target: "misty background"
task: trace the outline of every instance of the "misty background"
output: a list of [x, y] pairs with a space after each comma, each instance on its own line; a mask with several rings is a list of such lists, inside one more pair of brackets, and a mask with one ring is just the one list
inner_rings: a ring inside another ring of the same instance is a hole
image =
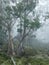
[[49, 0], [0, 0], [0, 64], [3, 65], [49, 65]]
[[[39, 0], [39, 2], [35, 9], [36, 10], [36, 14], [40, 15], [39, 19], [40, 17], [40, 23], [41, 21], [43, 26], [41, 27], [39, 28], [41, 29], [39, 29], [35, 32], [36, 36], [36, 40], [37, 38], [40, 42], [41, 41], [45, 43], [49, 43], [49, 21], [48, 17], [45, 21], [46, 16], [48, 16], [49, 10], [49, 1], [47, 0]], [[16, 33], [17, 27], [16, 27], [18, 23], [17, 22], [13, 28], [14, 29], [12, 35], [13, 33], [13, 37], [17, 36], [16, 35]], [[30, 14], [31, 20], [33, 18], [32, 13]], [[11, 5], [16, 6], [14, 5], [16, 4], [11, 2]], [[18, 1], [17, 0], [17, 2], [18, 2]], [[19, 20], [18, 19], [18, 21], [19, 21]]]

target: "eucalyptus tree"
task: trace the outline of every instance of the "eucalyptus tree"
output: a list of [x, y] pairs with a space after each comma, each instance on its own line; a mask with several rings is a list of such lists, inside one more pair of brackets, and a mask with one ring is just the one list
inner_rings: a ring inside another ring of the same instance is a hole
[[[34, 11], [36, 6], [38, 2], [37, 0], [22, 0], [22, 1], [16, 4], [16, 8], [14, 5], [13, 9], [15, 13], [15, 16], [18, 16], [20, 21], [19, 20], [19, 24], [16, 26], [18, 27], [17, 30], [18, 31], [20, 35], [19, 44], [17, 50], [17, 55], [19, 55], [23, 52], [21, 52], [23, 48], [23, 42], [27, 36], [28, 36], [31, 31], [32, 31], [32, 33], [40, 27], [39, 19], [37, 15], [37, 17], [34, 17], [35, 13], [34, 15], [35, 11]], [[32, 21], [29, 17], [29, 15], [32, 11], [33, 15], [32, 13], [33, 17], [32, 16], [33, 20]]]
[[[7, 0], [7, 1], [4, 0], [0, 2], [3, 2], [0, 4], [1, 6], [1, 10], [3, 11], [0, 11], [0, 24], [1, 22], [0, 26], [1, 25], [8, 36], [7, 39], [8, 37], [8, 53], [9, 55], [13, 55], [14, 53], [14, 47], [12, 39], [12, 32], [11, 34], [12, 30], [12, 29], [16, 21], [15, 22], [15, 18], [18, 19], [16, 18], [18, 17], [14, 17], [14, 13], [12, 9], [12, 6], [10, 6], [10, 1]], [[6, 3], [7, 5], [4, 4]], [[8, 3], [9, 4], [7, 4], [7, 3]], [[4, 6], [3, 7], [3, 5], [4, 5]]]
[[[1, 0], [0, 3], [0, 7], [1, 5], [0, 10], [1, 8], [0, 13], [0, 27], [1, 29], [2, 26], [3, 30], [0, 29], [1, 33], [0, 31], [0, 34], [2, 34], [0, 35], [7, 33], [6, 34], [7, 34], [7, 38], [8, 48], [8, 54], [11, 58], [12, 61], [14, 65], [16, 65], [15, 61], [14, 61], [13, 57], [14, 53], [15, 55], [14, 48], [12, 37], [12, 29], [16, 21], [14, 19], [16, 18], [17, 20], [17, 17], [14, 17], [14, 13], [12, 9], [12, 6], [10, 5], [10, 1], [6, 0]], [[4, 38], [1, 40], [3, 41], [3, 39], [5, 39], [6, 41], [5, 36], [4, 34]], [[0, 36], [1, 38], [2, 36]], [[5, 4], [6, 4], [6, 5], [5, 6]], [[5, 33], [3, 33], [3, 32], [4, 32]]]
[[[23, 0], [18, 3], [16, 3], [16, 6], [10, 6], [10, 4], [6, 5], [5, 7], [1, 8], [3, 12], [2, 11], [1, 20], [2, 20], [1, 25], [3, 25], [8, 35], [9, 44], [8, 45], [8, 53], [11, 55], [15, 54], [14, 53], [14, 47], [12, 39], [12, 29], [15, 23], [19, 21], [16, 21], [16, 19], [19, 19], [20, 21], [18, 25], [18, 29], [17, 29], [20, 34], [21, 38], [19, 41], [20, 45], [19, 43], [17, 50], [17, 55], [21, 55], [20, 54], [22, 50], [23, 44], [23, 42], [27, 36], [28, 36], [31, 31], [35, 32], [33, 31], [38, 30], [36, 29], [40, 27], [40, 25], [38, 17], [34, 17], [34, 10], [37, 4], [37, 0]], [[32, 11], [33, 15], [32, 13], [33, 17], [33, 19], [32, 21], [29, 17], [29, 15]]]

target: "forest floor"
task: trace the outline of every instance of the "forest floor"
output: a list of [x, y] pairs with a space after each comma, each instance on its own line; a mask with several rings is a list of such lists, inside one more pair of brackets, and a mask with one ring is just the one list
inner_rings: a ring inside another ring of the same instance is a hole
[[[15, 57], [14, 59], [16, 63], [16, 65], [49, 65], [49, 56], [48, 58], [45, 54], [45, 56], [37, 55], [36, 56], [32, 56], [25, 58], [27, 57], [23, 57], [19, 58]], [[5, 56], [6, 55], [1, 55], [0, 53], [0, 65], [13, 65], [13, 64], [10, 58]]]

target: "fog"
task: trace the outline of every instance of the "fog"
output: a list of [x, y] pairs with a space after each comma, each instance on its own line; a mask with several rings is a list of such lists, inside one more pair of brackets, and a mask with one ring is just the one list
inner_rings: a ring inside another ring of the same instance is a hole
[[0, 0], [0, 65], [49, 65], [49, 0], [38, 0], [40, 1], [36, 0]]
[[[36, 32], [36, 38], [41, 41], [47, 43], [49, 42], [49, 19], [44, 20], [46, 19], [45, 18], [47, 14], [49, 11], [49, 1], [47, 0], [39, 0], [39, 3], [35, 9], [36, 10], [36, 14], [40, 15], [40, 22], [41, 22], [43, 26], [39, 28]], [[13, 37], [14, 37], [18, 34], [16, 34], [17, 30], [16, 32], [17, 28], [17, 25], [19, 20], [17, 20], [17, 21], [13, 28], [14, 29], [12, 35], [13, 33]], [[32, 15], [33, 14], [30, 14], [31, 18], [33, 18]], [[44, 3], [44, 4], [43, 5], [43, 3]]]
[[[38, 39], [44, 42], [48, 43], [49, 41], [49, 19], [44, 20], [46, 16], [49, 11], [49, 1], [47, 0], [40, 0], [39, 3], [38, 7], [37, 8], [38, 15], [40, 12], [40, 22], [44, 23], [43, 24], [43, 27], [42, 27], [38, 30], [36, 35]], [[43, 3], [44, 3], [44, 4], [43, 5]], [[38, 9], [39, 9], [39, 10], [38, 11]], [[44, 18], [44, 16], [45, 16], [45, 17]]]

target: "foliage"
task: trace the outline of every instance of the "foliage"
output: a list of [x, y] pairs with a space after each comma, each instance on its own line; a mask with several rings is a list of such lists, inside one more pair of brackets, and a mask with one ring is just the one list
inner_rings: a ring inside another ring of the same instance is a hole
[[[49, 58], [44, 58], [44, 57], [39, 58], [35, 56], [35, 57], [33, 57], [32, 56], [27, 58], [26, 57], [17, 58], [16, 56], [15, 59], [17, 65], [28, 65], [29, 64], [29, 65], [49, 65]], [[11, 65], [13, 63], [10, 61], [10, 59], [6, 59], [6, 57], [0, 55], [0, 59], [1, 59], [0, 64], [4, 63], [5, 65]], [[8, 60], [7, 62], [6, 60]], [[6, 62], [5, 61], [6, 61]]]
[[[4, 50], [3, 51], [5, 50], [6, 52], [7, 50], [4, 49], [4, 46], [6, 49], [8, 49], [8, 53], [9, 55], [13, 55], [13, 53], [15, 53], [15, 50], [14, 50], [14, 44], [13, 44], [13, 34], [12, 34], [13, 26], [15, 25], [15, 23], [18, 23], [18, 28], [17, 29], [18, 30], [18, 34], [20, 34], [20, 39], [19, 40], [20, 45], [19, 44], [17, 49], [18, 52], [17, 52], [19, 56], [19, 52], [20, 52], [20, 56], [22, 53], [21, 52], [23, 48], [21, 47], [21, 42], [23, 46], [23, 41], [25, 41], [26, 36], [27, 37], [30, 34], [31, 31], [33, 35], [34, 31], [36, 31], [40, 27], [39, 17], [38, 17], [37, 16], [35, 17], [35, 16], [33, 16], [33, 20], [29, 19], [29, 14], [32, 12], [33, 13], [35, 8], [38, 0], [36, 1], [37, 0], [33, 1], [33, 0], [25, 0], [26, 1], [23, 0], [15, 5], [15, 6], [12, 6], [10, 5], [10, 0], [9, 3], [7, 2], [6, 3], [8, 3], [8, 5], [5, 5], [5, 2], [3, 1], [1, 5], [3, 5], [3, 2], [5, 6], [3, 8], [1, 8], [3, 10], [1, 11], [0, 20], [1, 22], [0, 22], [0, 29], [1, 31], [0, 31], [0, 34], [1, 35], [0, 38], [3, 41], [5, 39], [4, 44], [5, 44], [5, 41], [6, 41], [7, 44], [7, 41], [8, 41], [8, 44], [7, 45], [8, 45], [7, 48], [4, 45], [2, 47]], [[19, 19], [20, 20], [19, 23], [18, 22], [17, 19]], [[35, 51], [36, 54], [36, 51]], [[32, 14], [32, 15], [34, 15]]]

